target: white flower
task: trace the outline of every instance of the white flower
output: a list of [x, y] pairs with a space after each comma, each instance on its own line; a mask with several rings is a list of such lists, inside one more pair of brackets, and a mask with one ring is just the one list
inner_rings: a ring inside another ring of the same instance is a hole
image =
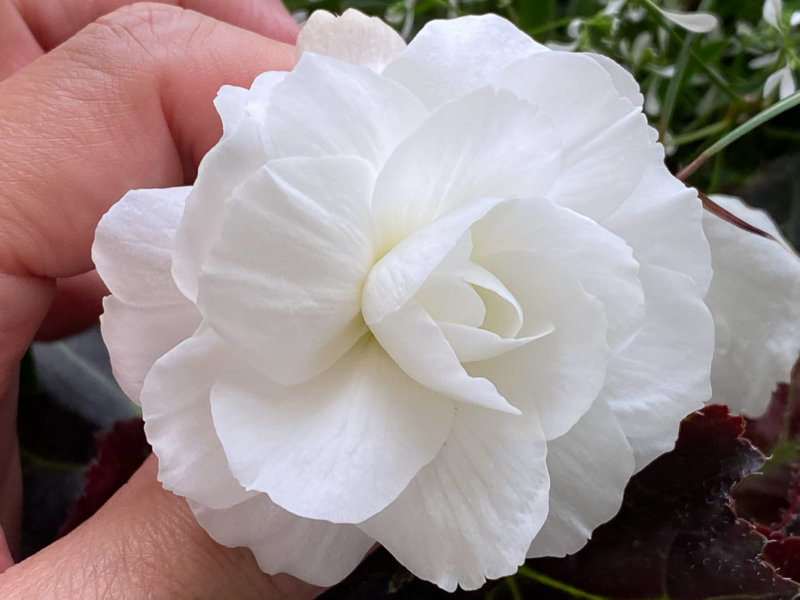
[[772, 73], [765, 82], [763, 95], [766, 97], [770, 96], [777, 88], [779, 92], [779, 99], [783, 99], [794, 93], [796, 89], [794, 78], [791, 67], [787, 65]]
[[667, 19], [672, 22], [693, 33], [707, 33], [718, 27], [719, 21], [717, 16], [711, 13], [699, 12], [671, 11], [655, 6], [656, 9]]
[[[376, 539], [417, 575], [448, 589], [473, 587], [513, 572], [526, 556], [563, 555], [581, 548], [595, 527], [616, 513], [630, 475], [673, 445], [680, 419], [709, 398], [715, 324], [704, 299], [713, 275], [700, 202], [663, 166], [663, 151], [641, 112], [642, 96], [629, 74], [604, 57], [548, 51], [498, 16], [471, 17], [428, 24], [408, 47], [386, 25], [350, 10], [341, 19], [316, 12], [299, 36], [299, 63], [291, 73], [265, 73], [248, 89], [224, 87], [216, 99], [225, 134], [203, 160], [193, 188], [131, 191], [101, 220], [94, 249], [95, 264], [114, 295], [106, 299], [103, 331], [120, 384], [141, 406], [164, 486], [188, 499], [200, 523], [222, 544], [249, 546], [265, 572], [286, 571], [319, 585], [333, 584], [352, 570]], [[728, 297], [731, 327], [780, 324], [764, 307], [745, 307]], [[757, 399], [772, 386], [766, 375], [741, 382]], [[714, 234], [739, 248], [753, 240], [721, 230]], [[727, 355], [761, 351], [731, 343]], [[725, 281], [714, 281], [724, 299]]]
[[711, 247], [714, 276], [706, 300], [713, 310], [716, 331], [714, 361], [712, 371], [712, 386], [716, 399], [727, 404], [735, 411], [751, 416], [761, 416], [770, 392], [778, 381], [786, 381], [798, 354], [798, 341], [800, 337], [800, 263], [769, 216], [762, 211], [750, 208], [737, 198], [715, 194], [711, 199], [732, 215], [773, 238], [755, 235], [708, 212], [703, 217], [704, 228]]
[[762, 17], [768, 24], [777, 29], [781, 29], [781, 24], [780, 24], [782, 16], [783, 6], [782, 0], [765, 0], [762, 9]]

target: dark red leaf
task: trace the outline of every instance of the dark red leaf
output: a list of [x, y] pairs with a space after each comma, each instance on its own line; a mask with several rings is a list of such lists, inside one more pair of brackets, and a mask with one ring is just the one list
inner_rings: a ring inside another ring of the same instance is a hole
[[775, 567], [778, 572], [785, 577], [800, 581], [800, 537], [790, 537], [782, 539], [769, 541], [766, 545], [763, 552], [763, 558]]
[[790, 599], [800, 591], [800, 586], [780, 577], [759, 558], [766, 539], [745, 522], [737, 519], [731, 510], [731, 488], [744, 477], [760, 469], [764, 459], [760, 452], [741, 436], [745, 426], [742, 418], [730, 416], [725, 406], [710, 406], [684, 420], [675, 450], [662, 456], [633, 478], [627, 488], [622, 509], [613, 520], [595, 531], [592, 541], [580, 552], [564, 559], [541, 559], [528, 563], [534, 571], [587, 593], [614, 598], [669, 598], [673, 600], [699, 600], [712, 597], [729, 596], [765, 599]]
[[745, 435], [769, 457], [759, 476], [748, 478], [735, 491], [735, 511], [737, 515], [750, 521], [769, 537], [779, 538], [800, 533], [800, 448], [800, 389], [798, 376], [800, 367], [798, 362], [792, 370], [791, 383], [783, 383], [778, 385], [763, 416], [757, 419], [746, 419]]

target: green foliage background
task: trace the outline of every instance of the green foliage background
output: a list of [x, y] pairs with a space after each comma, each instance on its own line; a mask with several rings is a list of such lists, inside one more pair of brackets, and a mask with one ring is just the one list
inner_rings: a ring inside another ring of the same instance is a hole
[[[301, 18], [317, 8], [339, 13], [351, 7], [386, 19], [409, 40], [428, 20], [491, 12], [505, 16], [542, 43], [568, 44], [576, 51], [598, 52], [616, 60], [632, 73], [645, 93], [648, 117], [667, 147], [667, 164], [676, 173], [712, 144], [777, 101], [777, 91], [765, 97], [763, 92], [768, 76], [786, 65], [795, 72], [800, 65], [800, 27], [790, 26], [791, 15], [800, 9], [800, 0], [784, 0], [780, 30], [762, 20], [763, 0], [364, 0], [287, 0], [285, 4]], [[750, 204], [767, 209], [797, 247], [800, 236], [800, 110], [789, 110], [759, 126], [705, 163], [686, 181], [707, 193], [730, 193], [743, 196]], [[685, 11], [702, 10], [717, 15], [720, 25], [710, 33], [692, 34], [666, 20], [655, 7]]]

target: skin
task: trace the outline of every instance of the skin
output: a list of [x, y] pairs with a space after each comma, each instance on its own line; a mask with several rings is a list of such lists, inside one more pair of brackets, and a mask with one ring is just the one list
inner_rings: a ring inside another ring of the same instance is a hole
[[195, 522], [184, 500], [162, 489], [156, 479], [157, 463], [153, 456], [92, 519], [37, 554], [13, 566], [12, 556], [19, 543], [21, 484], [15, 425], [18, 364], [35, 335], [52, 339], [96, 321], [105, 289], [94, 272], [89, 254], [96, 224], [102, 214], [130, 188], [175, 186], [193, 180], [199, 160], [221, 135], [221, 126], [211, 101], [221, 84], [248, 86], [259, 72], [292, 68], [297, 27], [278, 0], [187, 0], [126, 6], [125, 0], [0, 0], [0, 260], [0, 523], [11, 553], [0, 538], [0, 597], [7, 599], [218, 599], [257, 598], [263, 600], [314, 598], [321, 590], [285, 575], [270, 577], [260, 572], [249, 550], [225, 548], [213, 542]]

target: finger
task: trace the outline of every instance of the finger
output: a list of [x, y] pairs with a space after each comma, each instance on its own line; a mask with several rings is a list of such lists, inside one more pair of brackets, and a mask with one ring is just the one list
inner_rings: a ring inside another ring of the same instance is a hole
[[22, 17], [10, 0], [0, 0], [0, 79], [4, 79], [41, 55], [43, 51]]
[[68, 277], [90, 270], [89, 250], [97, 220], [129, 188], [174, 186], [192, 178], [197, 163], [222, 132], [212, 101], [219, 87], [226, 83], [245, 86], [262, 70], [292, 68], [294, 49], [194, 13], [158, 4], [136, 4], [104, 17], [48, 55], [0, 84], [0, 211], [4, 216], [0, 238], [0, 272], [23, 273], [49, 277]]
[[251, 552], [241, 548], [227, 548], [215, 543], [197, 524], [184, 500], [164, 490], [156, 480], [157, 463], [152, 456], [129, 481], [90, 519], [68, 535], [32, 557], [10, 568], [0, 578], [0, 597], [9, 600], [40, 598], [95, 600], [110, 598], [140, 598], [142, 594], [156, 598], [304, 600], [316, 597], [322, 590], [286, 575], [271, 577], [260, 571]]
[[0, 529], [0, 574], [1, 574], [14, 564], [5, 536], [1, 528]]
[[[91, 270], [90, 249], [96, 223], [109, 206], [130, 188], [172, 186], [191, 179], [198, 161], [219, 136], [221, 128], [211, 101], [221, 84], [249, 85], [257, 72], [292, 67], [295, 49], [188, 11], [157, 4], [137, 5], [108, 15], [12, 77], [0, 83], [0, 216], [0, 331], [4, 336], [0, 349], [0, 409], [14, 405], [16, 365], [48, 311], [55, 293], [54, 279], [71, 277]], [[0, 415], [0, 440], [12, 440], [14, 420]], [[0, 498], [0, 521], [8, 514], [5, 489]], [[0, 478], [5, 477], [4, 450], [0, 447]], [[2, 520], [7, 534], [15, 525]]]
[[95, 270], [83, 274], [57, 280], [56, 287], [56, 295], [47, 315], [40, 326], [36, 335], [37, 340], [55, 340], [82, 331], [96, 323], [102, 311], [102, 298], [109, 293], [107, 288]]
[[[123, 6], [132, 4], [131, 0], [87, 0], [79, 2], [67, 0], [0, 0], [0, 79], [7, 77], [43, 53], [52, 49], [72, 36], [89, 23]], [[164, 3], [194, 10], [220, 20], [286, 43], [294, 43], [299, 28], [280, 0], [158, 0]]]

